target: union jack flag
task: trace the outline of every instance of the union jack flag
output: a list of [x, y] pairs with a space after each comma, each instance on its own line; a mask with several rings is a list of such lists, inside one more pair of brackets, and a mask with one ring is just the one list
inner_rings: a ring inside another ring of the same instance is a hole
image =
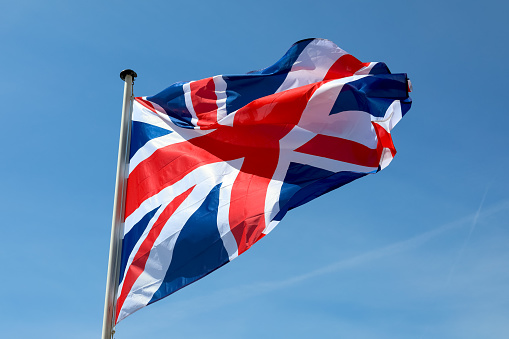
[[386, 65], [378, 62], [362, 63], [330, 41], [321, 39], [308, 39], [295, 43], [280, 60], [270, 67], [243, 75], [220, 75], [196, 81], [176, 83], [152, 97], [139, 97], [134, 100], [131, 135], [129, 172], [125, 205], [125, 219], [117, 300], [116, 323], [141, 308], [165, 297], [210, 273], [238, 256], [271, 231], [288, 211], [365, 175], [375, 173], [389, 164], [396, 152], [389, 132], [410, 108], [409, 87], [406, 74], [391, 74]]

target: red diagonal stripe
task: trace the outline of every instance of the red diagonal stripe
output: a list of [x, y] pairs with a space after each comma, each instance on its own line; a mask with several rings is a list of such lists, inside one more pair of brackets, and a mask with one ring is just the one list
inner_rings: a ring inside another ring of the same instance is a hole
[[380, 159], [380, 157], [376, 149], [372, 149], [362, 144], [350, 140], [318, 134], [304, 145], [303, 145], [294, 151], [317, 156], [368, 167], [378, 167]]
[[194, 145], [188, 141], [160, 148], [156, 151], [148, 158], [139, 164], [130, 174], [127, 181], [126, 203], [125, 212], [125, 218], [132, 214], [140, 205], [143, 201], [159, 192], [163, 189], [177, 182], [190, 172], [199, 167], [208, 164], [221, 161], [218, 157]]
[[156, 111], [151, 102], [148, 101], [143, 99], [142, 97], [136, 97], [135, 100], [140, 104], [145, 107], [154, 112], [156, 112]]
[[160, 215], [150, 230], [147, 236], [138, 250], [126, 274], [120, 295], [118, 298], [116, 319], [117, 321], [120, 310], [121, 310], [127, 296], [134, 284], [145, 268], [146, 263], [155, 242], [169, 218], [189, 195], [191, 193], [195, 186], [193, 186], [186, 191], [175, 198], [173, 200], [164, 210]]
[[[256, 156], [252, 156], [246, 159], [233, 185], [231, 194], [229, 219], [231, 231], [237, 242], [239, 255], [243, 253], [259, 240], [263, 231], [266, 227], [264, 214], [265, 210], [265, 203], [268, 186], [277, 166], [279, 154], [279, 150], [265, 150], [263, 155]], [[260, 163], [265, 164], [260, 167]]]
[[342, 56], [333, 64], [324, 78], [324, 80], [329, 80], [338, 79], [354, 75], [358, 70], [364, 67], [369, 65], [369, 63], [363, 63], [351, 55], [347, 54]]
[[[272, 125], [297, 125], [304, 109], [312, 96], [317, 89], [326, 82], [318, 82], [266, 96], [253, 101], [239, 110], [236, 114], [234, 120], [234, 126], [242, 125], [247, 126], [259, 124], [265, 126]], [[271, 136], [271, 140], [279, 140], [284, 136], [279, 135]]]
[[394, 157], [397, 153], [390, 134], [384, 128], [378, 124], [374, 122], [372, 122], [373, 127], [374, 126], [376, 134], [377, 134], [378, 142], [378, 146], [382, 148], [386, 148], [390, 149], [392, 156]]
[[215, 84], [213, 78], [212, 77], [200, 80], [190, 82], [191, 100], [198, 120], [197, 125], [200, 126], [205, 126], [217, 123], [217, 96], [215, 92]]

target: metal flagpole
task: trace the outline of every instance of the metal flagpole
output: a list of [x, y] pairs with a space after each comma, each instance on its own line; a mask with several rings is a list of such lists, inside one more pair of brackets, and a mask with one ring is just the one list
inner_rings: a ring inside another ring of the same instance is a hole
[[102, 334], [102, 339], [111, 339], [113, 335], [114, 317], [116, 302], [116, 291], [119, 278], [122, 224], [124, 215], [124, 205], [127, 171], [127, 157], [129, 153], [132, 99], [133, 93], [133, 82], [137, 75], [133, 70], [127, 69], [120, 72], [120, 77], [124, 82], [124, 94], [123, 103], [117, 166], [115, 191], [111, 235], [105, 301]]

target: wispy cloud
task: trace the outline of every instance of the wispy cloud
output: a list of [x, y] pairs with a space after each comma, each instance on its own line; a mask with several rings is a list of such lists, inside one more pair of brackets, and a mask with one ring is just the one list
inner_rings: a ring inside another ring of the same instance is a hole
[[[174, 303], [172, 309], [178, 311], [172, 312], [171, 316], [180, 317], [184, 317], [201, 312], [208, 312], [211, 308], [215, 308], [234, 303], [281, 289], [312, 279], [337, 272], [354, 268], [385, 257], [409, 251], [419, 247], [449, 231], [471, 225], [468, 238], [464, 246], [468, 243], [469, 238], [480, 219], [488, 217], [509, 209], [509, 200], [500, 202], [499, 204], [483, 209], [485, 194], [476, 213], [461, 218], [410, 238], [342, 260], [336, 262], [315, 270], [283, 280], [264, 282], [260, 282], [234, 287], [231, 286], [225, 289], [179, 302]], [[199, 309], [195, 305], [200, 305]]]

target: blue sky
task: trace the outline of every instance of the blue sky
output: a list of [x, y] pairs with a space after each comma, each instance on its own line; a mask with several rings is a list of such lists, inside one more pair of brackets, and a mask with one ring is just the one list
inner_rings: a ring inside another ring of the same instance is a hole
[[243, 73], [271, 65], [297, 40], [310, 37], [328, 38], [362, 61], [385, 61], [393, 72], [407, 72], [414, 86], [412, 109], [392, 132], [398, 155], [388, 168], [378, 174], [357, 181], [290, 212], [277, 228], [245, 254], [206, 278], [130, 316], [118, 325], [116, 338], [442, 338], [507, 338], [509, 331], [509, 163], [509, 110], [506, 104], [509, 57], [507, 13], [509, 5], [502, 1], [323, 1], [191, 2], [149, 1], [18, 1], [5, 3], [0, 14], [1, 70], [0, 87], [3, 99], [0, 128], [0, 213], [2, 217], [0, 300], [0, 338], [96, 338], [100, 336], [104, 297], [123, 85], [118, 75], [123, 68], [133, 68], [139, 75], [135, 83], [135, 96], [153, 95], [176, 81], [198, 79], [213, 75]]

